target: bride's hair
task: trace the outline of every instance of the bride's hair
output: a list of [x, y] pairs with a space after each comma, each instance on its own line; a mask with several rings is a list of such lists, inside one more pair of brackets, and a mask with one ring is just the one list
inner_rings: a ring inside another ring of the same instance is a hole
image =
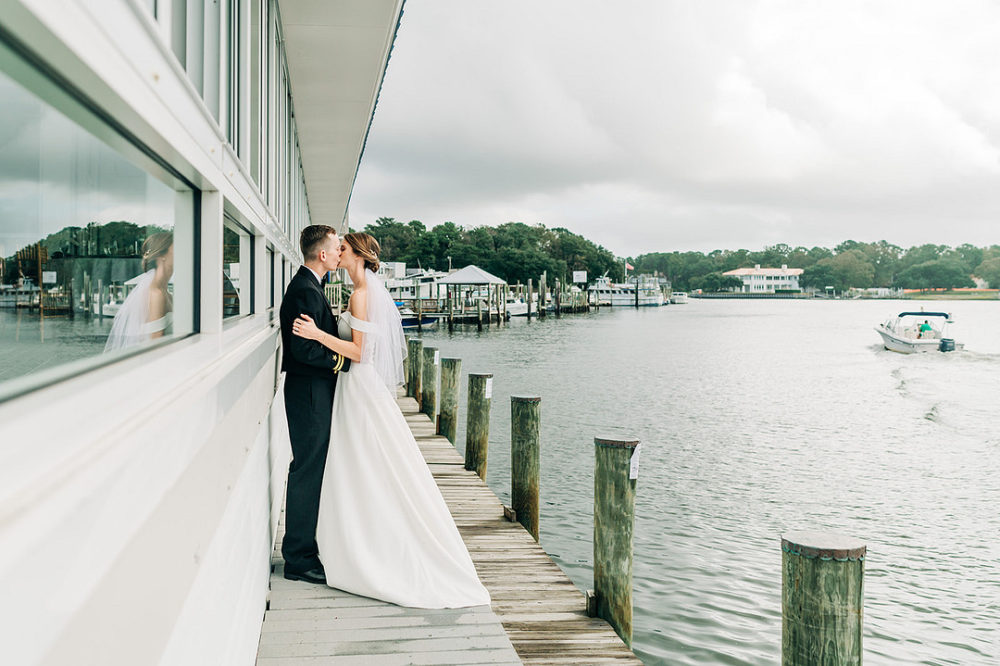
[[146, 238], [142, 246], [142, 269], [144, 272], [155, 266], [156, 259], [165, 255], [173, 243], [172, 233], [166, 232], [155, 233]]
[[365, 268], [377, 273], [380, 264], [379, 260], [380, 246], [377, 240], [369, 234], [361, 232], [347, 233], [342, 239], [349, 245], [355, 253], [364, 259]]

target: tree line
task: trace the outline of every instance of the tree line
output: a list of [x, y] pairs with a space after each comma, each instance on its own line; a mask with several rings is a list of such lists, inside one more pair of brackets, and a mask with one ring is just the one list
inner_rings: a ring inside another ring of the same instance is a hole
[[975, 287], [972, 275], [1000, 287], [1000, 245], [981, 247], [965, 244], [957, 246], [926, 244], [906, 249], [883, 240], [869, 243], [847, 240], [832, 249], [818, 246], [810, 248], [778, 244], [756, 251], [744, 249], [703, 252], [656, 252], [621, 258], [603, 247], [565, 229], [511, 222], [494, 227], [485, 226], [466, 228], [447, 221], [430, 229], [417, 219], [404, 223], [385, 216], [363, 229], [381, 242], [384, 259], [441, 271], [475, 264], [511, 283], [537, 279], [545, 270], [550, 278], [568, 279], [574, 270], [586, 270], [590, 280], [607, 273], [614, 281], [623, 281], [626, 260], [639, 273], [652, 273], [668, 278], [676, 290], [722, 291], [742, 284], [738, 279], [723, 275], [727, 271], [752, 266], [804, 268], [799, 284], [804, 288], [845, 290], [851, 288], [889, 287], [911, 289]]
[[389, 217], [382, 217], [363, 229], [378, 240], [382, 248], [382, 258], [386, 261], [398, 261], [425, 269], [445, 271], [451, 266], [458, 268], [474, 264], [510, 283], [535, 281], [546, 271], [550, 280], [560, 277], [564, 282], [572, 278], [572, 271], [586, 271], [590, 280], [605, 273], [621, 278], [622, 264], [609, 250], [565, 229], [511, 222], [494, 227], [485, 226], [466, 228], [447, 221], [428, 230], [422, 222], [414, 220], [404, 223]]
[[974, 287], [973, 275], [995, 287], [1000, 286], [1000, 245], [977, 247], [967, 243], [953, 248], [946, 245], [924, 244], [906, 249], [883, 240], [870, 243], [847, 240], [832, 249], [821, 247], [808, 248], [777, 244], [758, 251], [740, 250], [716, 250], [708, 253], [694, 252], [664, 252], [644, 254], [629, 260], [642, 272], [657, 272], [669, 278], [676, 289], [716, 291], [723, 290], [727, 285], [726, 271], [751, 266], [803, 268], [800, 284], [803, 288], [823, 289], [830, 287], [838, 291], [854, 288], [888, 287], [910, 289], [926, 289]]

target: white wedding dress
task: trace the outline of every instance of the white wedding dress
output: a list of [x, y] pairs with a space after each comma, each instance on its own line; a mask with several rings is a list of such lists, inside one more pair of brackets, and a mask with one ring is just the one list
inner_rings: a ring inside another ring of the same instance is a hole
[[[372, 347], [402, 341], [402, 333], [378, 331], [373, 311], [372, 300], [383, 295], [369, 286], [369, 321], [356, 320], [347, 312], [339, 318], [338, 338], [350, 339], [352, 327], [365, 333], [361, 362], [352, 363], [348, 372], [339, 374], [334, 400], [330, 444], [322, 486], [316, 538], [329, 587], [411, 608], [456, 608], [490, 604], [490, 595], [479, 580], [468, 551], [390, 389], [403, 370], [392, 369], [389, 381], [381, 371], [388, 363]], [[369, 272], [369, 282], [376, 278]]]

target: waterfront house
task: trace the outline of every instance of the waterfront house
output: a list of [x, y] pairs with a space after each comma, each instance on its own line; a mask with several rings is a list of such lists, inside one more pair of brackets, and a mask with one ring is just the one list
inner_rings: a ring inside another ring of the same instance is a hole
[[300, 264], [298, 232], [309, 223], [323, 223], [345, 231], [347, 207], [400, 19], [403, 1], [325, 2], [306, 0], [4, 0], [0, 14], [0, 110], [4, 133], [0, 172], [4, 216], [0, 236], [5, 259], [70, 227], [109, 233], [125, 220], [144, 237], [108, 245], [134, 263], [116, 281], [133, 279], [137, 270], [168, 274], [169, 309], [145, 338], [105, 353], [111, 320], [86, 314], [101, 277], [81, 260], [79, 271], [48, 264], [43, 254], [24, 268], [54, 293], [82, 292], [71, 314], [0, 308], [0, 659], [4, 664], [252, 664], [256, 657], [290, 452], [282, 398], [277, 312], [285, 286]]
[[774, 293], [784, 291], [800, 291], [799, 278], [804, 270], [799, 268], [788, 268], [787, 264], [777, 268], [763, 268], [758, 264], [751, 268], [740, 268], [723, 273], [723, 275], [735, 277], [741, 280], [744, 285], [738, 290], [742, 293]]

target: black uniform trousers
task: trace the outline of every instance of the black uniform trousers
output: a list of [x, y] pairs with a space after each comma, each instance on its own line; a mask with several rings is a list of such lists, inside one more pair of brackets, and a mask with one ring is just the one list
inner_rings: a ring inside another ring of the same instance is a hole
[[300, 573], [319, 567], [318, 547], [315, 538], [320, 495], [330, 438], [333, 399], [336, 377], [332, 372], [330, 378], [286, 373], [284, 388], [285, 407], [292, 453], [287, 484], [285, 516], [285, 533], [281, 549], [287, 571]]

